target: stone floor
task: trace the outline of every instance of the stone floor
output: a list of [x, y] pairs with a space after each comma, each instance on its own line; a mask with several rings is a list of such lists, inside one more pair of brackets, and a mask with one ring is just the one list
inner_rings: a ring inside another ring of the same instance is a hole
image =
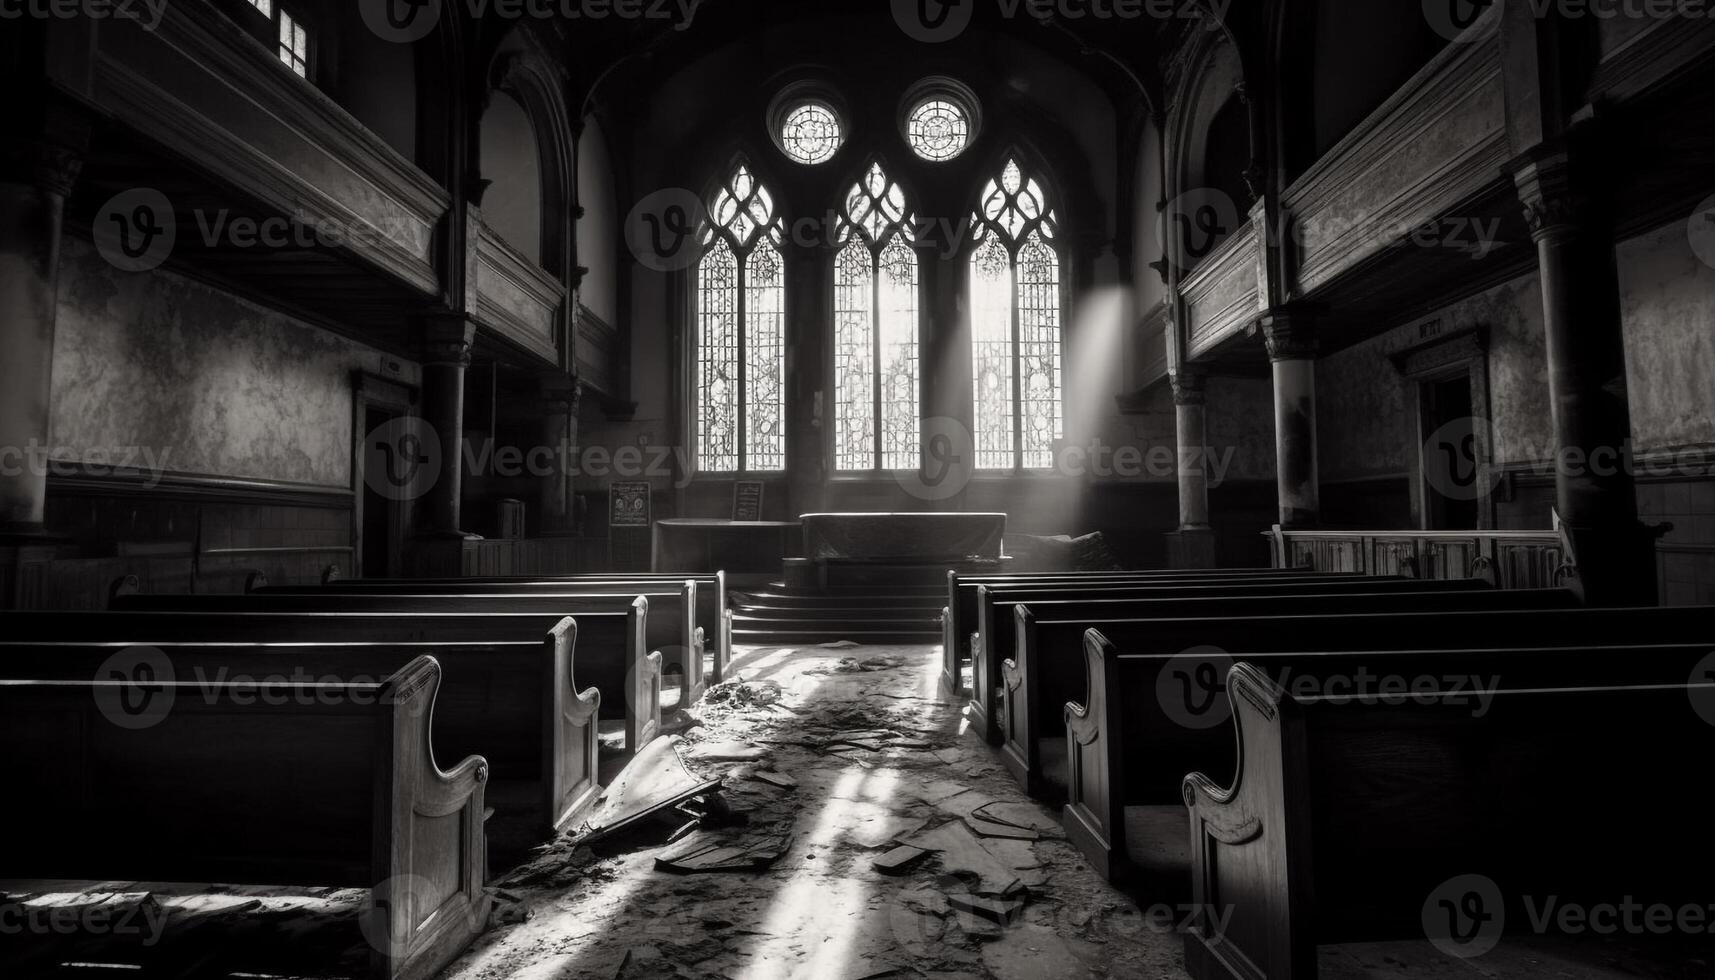
[[[1179, 939], [1168, 925], [1183, 913], [1171, 908], [1144, 910], [1100, 881], [1063, 837], [1056, 812], [1025, 797], [988, 747], [967, 731], [962, 711], [937, 691], [938, 647], [751, 648], [734, 660], [746, 693], [779, 700], [741, 706], [706, 702], [697, 709], [703, 723], [684, 732], [683, 756], [695, 775], [723, 777], [722, 799], [749, 824], [707, 835], [741, 840], [789, 830], [795, 837], [786, 854], [763, 872], [679, 874], [655, 869], [661, 845], [605, 855], [561, 844], [496, 883], [520, 902], [502, 916], [521, 920], [492, 930], [447, 973], [450, 980], [610, 977], [879, 978], [1184, 977]], [[871, 864], [900, 841], [964, 819], [978, 809], [1013, 824], [1034, 828], [1040, 840], [980, 839], [1019, 879], [1028, 898], [1006, 926], [949, 906], [947, 897], [968, 891], [934, 853], [896, 877], [882, 874]], [[789, 774], [797, 786], [781, 789], [755, 776], [759, 768]], [[761, 759], [721, 760], [749, 746], [763, 751]], [[851, 737], [864, 745], [830, 744]]]

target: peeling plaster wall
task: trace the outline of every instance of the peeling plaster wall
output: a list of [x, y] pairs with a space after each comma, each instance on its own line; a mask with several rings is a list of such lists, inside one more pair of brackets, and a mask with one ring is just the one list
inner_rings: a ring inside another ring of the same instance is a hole
[[1617, 250], [1627, 357], [1627, 378], [1634, 438], [1639, 450], [1715, 444], [1715, 266], [1704, 264], [1692, 250], [1685, 226], [1678, 222], [1621, 244]]
[[[86, 242], [65, 240], [59, 287], [60, 303], [53, 366], [51, 441], [74, 459], [127, 446], [152, 450], [167, 471], [292, 482], [342, 488], [351, 486], [352, 371], [380, 369], [380, 352], [172, 273], [127, 274], [110, 268]], [[416, 366], [406, 365], [409, 380], [415, 384]]]
[[1406, 475], [1415, 436], [1406, 398], [1406, 384], [1386, 356], [1391, 333], [1358, 344], [1318, 360], [1316, 377], [1320, 472], [1323, 484]]

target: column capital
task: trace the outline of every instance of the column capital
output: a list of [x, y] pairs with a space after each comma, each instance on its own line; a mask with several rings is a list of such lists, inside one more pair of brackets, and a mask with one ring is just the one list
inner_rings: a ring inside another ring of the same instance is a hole
[[1526, 155], [1515, 162], [1510, 168], [1528, 226], [1533, 238], [1539, 240], [1575, 231], [1588, 211], [1589, 201], [1579, 188], [1571, 155], [1568, 151], [1561, 149]]
[[1262, 314], [1256, 324], [1256, 331], [1263, 339], [1271, 361], [1306, 360], [1315, 358], [1317, 348], [1315, 311], [1304, 309], [1281, 308]]
[[1171, 372], [1169, 376], [1176, 406], [1201, 406], [1206, 404], [1206, 392], [1207, 372], [1204, 368], [1193, 366], [1183, 366]]
[[463, 368], [470, 366], [476, 326], [465, 314], [449, 313], [424, 315], [419, 321], [417, 344], [423, 364], [445, 365]]

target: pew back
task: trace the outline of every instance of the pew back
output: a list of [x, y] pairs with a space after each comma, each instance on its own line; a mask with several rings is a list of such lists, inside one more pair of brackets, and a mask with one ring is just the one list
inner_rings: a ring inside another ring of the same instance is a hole
[[221, 685], [191, 698], [157, 686], [150, 697], [174, 696], [173, 709], [143, 725], [120, 726], [99, 707], [116, 692], [107, 681], [0, 680], [0, 737], [9, 747], [3, 773], [10, 794], [30, 804], [0, 807], [0, 834], [9, 842], [8, 873], [23, 877], [107, 880], [196, 880], [246, 884], [362, 886], [371, 889], [375, 920], [373, 976], [430, 976], [484, 928], [489, 901], [481, 888], [484, 871], [482, 816], [487, 764], [472, 756], [443, 772], [432, 760], [430, 722], [441, 671], [427, 656], [377, 684], [291, 686], [280, 699], [257, 699], [254, 686]]
[[698, 583], [689, 579], [670, 589], [643, 592], [634, 588], [608, 593], [557, 592], [486, 593], [476, 589], [460, 592], [433, 593], [382, 591], [353, 594], [316, 590], [304, 592], [271, 591], [240, 594], [131, 594], [114, 596], [110, 607], [116, 611], [343, 613], [388, 613], [445, 612], [473, 615], [492, 613], [539, 613], [560, 616], [624, 610], [639, 596], [648, 603], [645, 640], [649, 649], [661, 651], [664, 670], [677, 664], [680, 670], [680, 705], [687, 706], [701, 696], [704, 687], [702, 647], [694, 616], [698, 594]]
[[550, 834], [562, 828], [598, 794], [597, 771], [599, 689], [578, 689], [575, 665], [577, 626], [567, 617], [543, 641], [433, 642], [302, 642], [294, 644], [225, 642], [137, 645], [122, 641], [36, 643], [0, 640], [0, 680], [126, 681], [141, 678], [185, 684], [183, 696], [204, 696], [219, 686], [251, 681], [272, 692], [292, 683], [346, 685], [379, 682], [424, 655], [434, 656], [445, 678], [434, 704], [436, 745], [442, 759], [481, 754], [491, 766], [493, 782], [536, 782], [536, 790], [519, 795], [529, 810], [521, 815], [537, 834]]
[[[1194, 977], [1315, 978], [1318, 943], [1424, 937], [1468, 943], [1479, 937], [1455, 932], [1456, 924], [1442, 903], [1527, 929], [1532, 918], [1526, 903], [1553, 896], [1558, 903], [1708, 908], [1715, 854], [1663, 829], [1661, 809], [1638, 799], [1639, 786], [1669, 789], [1686, 781], [1685, 759], [1704, 759], [1715, 749], [1715, 729], [1695, 709], [1715, 702], [1715, 684], [1629, 684], [1499, 689], [1484, 713], [1430, 698], [1406, 707], [1286, 693], [1250, 664], [1238, 664], [1229, 676], [1244, 764], [1231, 788], [1194, 773], [1184, 781], [1192, 820], [1193, 908], [1222, 908], [1224, 923], [1200, 914], [1187, 940], [1187, 962]], [[1493, 891], [1473, 890], [1467, 875], [1487, 880]]]

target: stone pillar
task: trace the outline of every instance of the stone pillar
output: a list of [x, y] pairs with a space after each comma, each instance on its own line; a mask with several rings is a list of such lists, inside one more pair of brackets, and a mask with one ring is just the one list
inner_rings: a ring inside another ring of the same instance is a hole
[[1315, 323], [1311, 314], [1303, 310], [1279, 309], [1263, 315], [1259, 325], [1272, 365], [1274, 393], [1279, 509], [1279, 523], [1285, 528], [1312, 528], [1319, 524], [1320, 515], [1315, 398]]
[[1206, 421], [1206, 374], [1201, 368], [1183, 367], [1171, 373], [1170, 380], [1174, 395], [1178, 460], [1176, 469], [1178, 485], [1179, 527], [1171, 540], [1169, 560], [1174, 568], [1211, 568], [1216, 566], [1215, 540], [1209, 517]]
[[419, 501], [422, 531], [429, 537], [452, 538], [475, 538], [461, 530], [464, 392], [465, 374], [470, 364], [475, 325], [463, 314], [443, 314], [425, 318], [421, 323], [422, 389], [422, 415], [428, 431], [438, 439], [437, 475], [424, 500]]
[[0, 537], [31, 537], [43, 534], [52, 365], [57, 309], [57, 281], [64, 203], [81, 168], [82, 158], [75, 150], [17, 134], [0, 164], [0, 454]]
[[1538, 252], [1552, 418], [1555, 435], [1556, 509], [1570, 541], [1589, 603], [1608, 605], [1654, 604], [1657, 600], [1653, 536], [1639, 521], [1633, 476], [1631, 435], [1617, 269], [1611, 215], [1584, 191], [1593, 185], [1578, 168], [1579, 160], [1563, 148], [1529, 154], [1514, 166], [1514, 178]]
[[575, 529], [573, 463], [578, 440], [578, 408], [582, 391], [581, 382], [557, 372], [542, 379], [542, 444], [551, 450], [552, 465], [550, 472], [542, 474], [538, 533], [543, 536], [572, 534]]

